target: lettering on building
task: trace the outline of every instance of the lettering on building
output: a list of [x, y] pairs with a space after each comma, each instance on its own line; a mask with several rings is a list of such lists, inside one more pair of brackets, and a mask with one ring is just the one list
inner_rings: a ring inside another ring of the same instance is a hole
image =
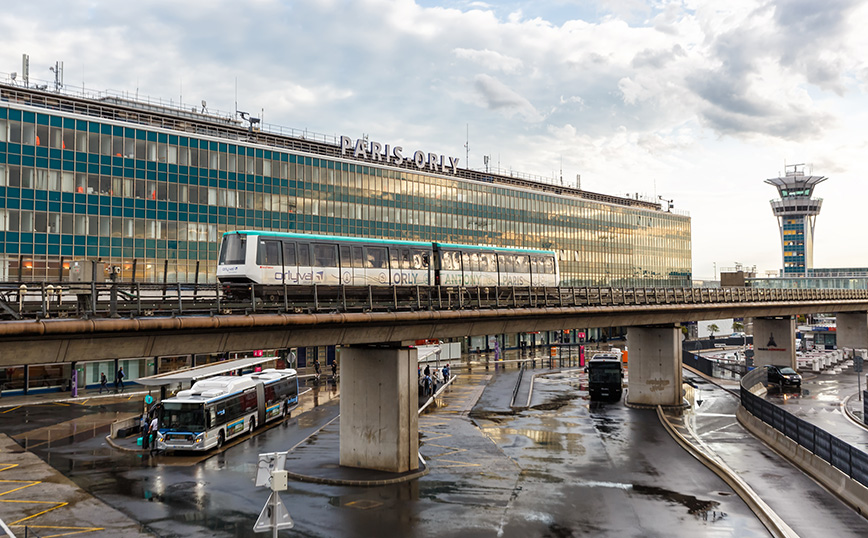
[[353, 157], [379, 163], [401, 165], [408, 163], [413, 163], [417, 169], [456, 174], [459, 161], [459, 157], [448, 157], [444, 155], [418, 150], [410, 156], [404, 156], [404, 148], [400, 146], [393, 146], [374, 141], [369, 141], [363, 138], [353, 140], [346, 136], [340, 136], [340, 143], [341, 155], [344, 156], [351, 152]]

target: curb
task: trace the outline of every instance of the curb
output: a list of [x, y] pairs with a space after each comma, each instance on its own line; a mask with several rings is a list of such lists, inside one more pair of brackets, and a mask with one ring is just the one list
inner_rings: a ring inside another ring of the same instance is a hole
[[662, 406], [657, 406], [657, 415], [664, 427], [677, 443], [695, 458], [726, 482], [743, 501], [773, 536], [788, 538], [798, 538], [797, 534], [739, 477], [726, 465], [713, 459], [698, 449], [683, 436], [669, 421], [664, 414]]
[[430, 469], [420, 457], [420, 464], [421, 470], [397, 477], [388, 479], [362, 480], [327, 478], [300, 474], [287, 470], [287, 476], [296, 481], [328, 485], [366, 487], [373, 487], [397, 484], [411, 481], [426, 475], [430, 472]]

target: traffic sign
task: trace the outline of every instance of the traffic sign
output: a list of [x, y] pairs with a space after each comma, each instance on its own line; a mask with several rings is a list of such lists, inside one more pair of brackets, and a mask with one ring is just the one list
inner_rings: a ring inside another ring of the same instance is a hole
[[284, 469], [287, 452], [276, 452], [272, 453], [260, 453], [255, 482], [255, 486], [270, 486], [272, 472]]
[[272, 491], [270, 496], [258, 518], [253, 528], [254, 532], [263, 532], [276, 529], [288, 529], [293, 527], [294, 523], [276, 491]]
[[863, 367], [864, 359], [860, 354], [856, 354], [854, 358], [854, 370], [856, 373], [860, 373], [863, 371]]

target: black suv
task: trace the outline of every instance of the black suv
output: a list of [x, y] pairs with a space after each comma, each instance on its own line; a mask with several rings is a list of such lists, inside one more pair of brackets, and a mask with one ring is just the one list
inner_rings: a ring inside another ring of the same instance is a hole
[[800, 389], [802, 377], [792, 368], [788, 366], [774, 365], [765, 365], [767, 372], [767, 382], [770, 384], [774, 384], [779, 386], [782, 388], [795, 388]]

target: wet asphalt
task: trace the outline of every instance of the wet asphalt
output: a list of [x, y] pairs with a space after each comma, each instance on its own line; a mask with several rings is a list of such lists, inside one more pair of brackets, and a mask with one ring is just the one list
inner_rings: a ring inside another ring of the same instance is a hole
[[[477, 367], [455, 370], [459, 377], [420, 417], [420, 452], [428, 467], [428, 474], [408, 483], [368, 488], [293, 482], [280, 495], [296, 525], [280, 536], [620, 536], [768, 536], [764, 527], [723, 481], [689, 455], [668, 436], [653, 411], [629, 409], [621, 401], [598, 403], [587, 400], [586, 377], [579, 369], [536, 375], [530, 409], [515, 411], [509, 405], [518, 375], [515, 368]], [[286, 468], [303, 472], [306, 466], [337, 466], [338, 388], [324, 387], [305, 394], [305, 410], [286, 421], [209, 457], [166, 456], [116, 450], [105, 441], [109, 418], [137, 411], [139, 400], [108, 400], [94, 404], [25, 406], [2, 414], [3, 430], [91, 495], [138, 523], [141, 533], [169, 537], [255, 537], [252, 528], [270, 492], [253, 484], [258, 453], [294, 449]], [[764, 492], [793, 507], [808, 502], [829, 508], [828, 519], [844, 521], [842, 537], [862, 530], [863, 518], [805, 486], [794, 491], [785, 484], [806, 478], [768, 449], [761, 451], [740, 441], [745, 433], [736, 432], [718, 442], [720, 451], [748, 466], [759, 459], [765, 463], [754, 473], [777, 476], [778, 486]], [[707, 423], [702, 438], [710, 439], [733, 426]], [[702, 403], [705, 418], [731, 414], [728, 410]], [[90, 425], [62, 430], [46, 428], [57, 423]], [[118, 535], [93, 531], [86, 536]], [[794, 508], [789, 512], [814, 519]], [[55, 432], [46, 442], [45, 429]]]

